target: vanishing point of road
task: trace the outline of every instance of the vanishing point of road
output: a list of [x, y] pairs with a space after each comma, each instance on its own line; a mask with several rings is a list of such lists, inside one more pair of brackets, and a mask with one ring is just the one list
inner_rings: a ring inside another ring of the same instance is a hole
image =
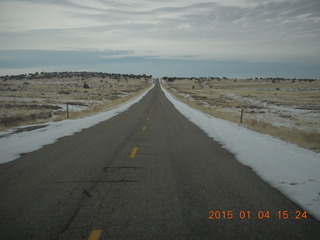
[[302, 216], [296, 218], [303, 210], [258, 177], [247, 167], [240, 164], [232, 154], [211, 139], [201, 130], [180, 114], [166, 98], [157, 82], [155, 87], [138, 103], [133, 105], [129, 110], [95, 126], [70, 136], [59, 139], [56, 143], [45, 146], [39, 150], [25, 154], [15, 161], [0, 165], [0, 240], [19, 239], [67, 240], [78, 239], [92, 240], [153, 239], [202, 239], [320, 239], [320, 223], [308, 215], [306, 219]]

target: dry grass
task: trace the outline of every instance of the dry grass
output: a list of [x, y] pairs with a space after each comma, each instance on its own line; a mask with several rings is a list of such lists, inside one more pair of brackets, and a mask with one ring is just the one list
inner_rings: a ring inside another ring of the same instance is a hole
[[[115, 99], [109, 102], [95, 106], [95, 107], [81, 111], [71, 112], [69, 112], [68, 117], [70, 119], [74, 119], [81, 118], [94, 115], [98, 113], [99, 113], [110, 110], [123, 103], [129, 100], [134, 98], [142, 93], [147, 90], [147, 87], [136, 92], [135, 93], [125, 97]], [[53, 118], [53, 121], [59, 121], [63, 120], [67, 118], [67, 116], [66, 111], [58, 116]]]
[[[78, 118], [95, 114], [107, 110], [136, 96], [149, 87], [150, 83], [143, 78], [139, 79], [117, 79], [93, 77], [85, 79], [85, 81], [80, 78], [64, 78], [21, 80], [0, 81], [0, 131], [19, 126], [28, 124], [41, 123], [51, 121], [58, 121], [66, 118], [66, 103], [69, 103], [69, 118]], [[85, 82], [89, 85], [89, 89], [82, 88]]]
[[[249, 129], [273, 136], [311, 150], [320, 152], [320, 81], [304, 83], [287, 81], [284, 83], [271, 83], [264, 80], [252, 81], [247, 80], [234, 82], [232, 81], [208, 82], [201, 85], [190, 80], [180, 81], [173, 82], [166, 88], [180, 100], [195, 108], [212, 116], [240, 124], [241, 107], [245, 109], [244, 114], [243, 125]], [[302, 113], [294, 113], [300, 109], [309, 109], [308, 114]], [[284, 125], [278, 126], [274, 125], [277, 120]], [[280, 107], [286, 107], [284, 110]], [[195, 85], [195, 89], [191, 88]], [[277, 110], [278, 106], [280, 110]]]
[[253, 130], [258, 131], [262, 133], [277, 137], [285, 141], [291, 142], [308, 149], [315, 151], [320, 152], [320, 134], [315, 131], [303, 131], [299, 129], [295, 128], [276, 127], [269, 123], [252, 119], [248, 119], [250, 120], [247, 120], [245, 125], [249, 128]]

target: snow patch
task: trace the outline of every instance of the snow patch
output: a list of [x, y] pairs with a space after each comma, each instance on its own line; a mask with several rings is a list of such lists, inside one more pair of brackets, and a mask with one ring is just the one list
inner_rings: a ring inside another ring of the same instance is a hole
[[161, 87], [169, 101], [174, 105], [177, 110], [206, 133], [210, 137], [222, 144], [227, 149], [234, 154], [238, 161], [251, 168], [262, 178], [310, 213], [320, 221], [320, 154], [270, 136], [255, 132], [237, 124], [210, 116], [202, 112], [192, 108], [186, 104], [179, 101], [163, 88]]

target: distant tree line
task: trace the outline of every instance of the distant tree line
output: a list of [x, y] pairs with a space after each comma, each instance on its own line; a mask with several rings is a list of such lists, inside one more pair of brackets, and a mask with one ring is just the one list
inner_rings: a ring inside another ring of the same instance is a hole
[[[67, 72], [38, 72], [26, 74], [0, 76], [0, 80], [6, 81], [7, 80], [15, 80], [50, 79], [57, 78], [61, 79], [66, 78], [80, 78], [84, 80], [94, 77], [117, 79], [143, 79], [147, 80], [152, 78], [152, 75], [140, 74], [142, 75], [128, 74], [113, 73], [93, 72], [85, 72], [87, 71], [79, 72], [71, 72], [65, 71]], [[232, 80], [236, 82], [237, 78], [217, 77], [168, 77], [166, 76], [161, 79], [163, 79], [170, 82], [174, 82], [176, 80], [186, 79], [202, 82], [211, 80], [215, 80], [219, 81], [224, 80]], [[291, 78], [269, 77], [261, 78], [256, 77], [254, 78], [248, 78], [248, 80], [256, 80], [261, 79], [274, 82], [273, 83], [284, 81], [293, 81], [291, 82], [299, 81], [312, 82], [318, 79], [311, 79]]]
[[[213, 80], [221, 81], [222, 80], [231, 80], [236, 81], [237, 79], [238, 78], [216, 77], [174, 77], [168, 77], [166, 76], [161, 79], [163, 79], [170, 82], [174, 82], [176, 80], [194, 80], [199, 82], [199, 83], [201, 82]], [[306, 82], [310, 82], [318, 80], [316, 79], [309, 79], [291, 78], [283, 78], [277, 77], [271, 78], [273, 77], [261, 78], [263, 77], [259, 78], [257, 77], [255, 78], [246, 78], [249, 80], [256, 80], [260, 79], [262, 80], [271, 81], [274, 83], [284, 81], [291, 81], [293, 82], [298, 81], [302, 82], [302, 81]]]
[[[216, 79], [217, 80], [221, 78], [217, 77], [168, 77], [166, 76], [161, 79], [163, 79], [170, 82], [174, 82], [176, 80], [186, 80], [184, 79], [191, 80], [214, 80]], [[229, 79], [224, 77], [223, 77], [223, 79]]]
[[147, 79], [151, 79], [153, 75], [148, 75], [144, 74], [140, 75], [130, 74], [110, 73], [96, 72], [71, 72], [65, 71], [67, 72], [38, 72], [26, 74], [0, 76], [0, 79], [4, 81], [9, 80], [26, 80], [31, 79], [29, 80], [36, 79], [50, 79], [57, 78], [61, 79], [66, 78], [80, 78], [83, 80], [94, 77], [99, 77], [105, 79], [105, 78], [120, 79], [124, 78], [131, 79], [140, 79], [142, 78]]

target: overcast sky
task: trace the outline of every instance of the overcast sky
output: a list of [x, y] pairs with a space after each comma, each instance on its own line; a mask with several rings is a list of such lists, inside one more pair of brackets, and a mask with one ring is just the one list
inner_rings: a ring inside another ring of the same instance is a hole
[[0, 75], [38, 71], [72, 71], [76, 70], [130, 73], [145, 73], [157, 76], [220, 76], [237, 77], [272, 76], [289, 77], [320, 78], [320, 0], [208, 0], [204, 1], [186, 0], [28, 0], [0, 0]]

